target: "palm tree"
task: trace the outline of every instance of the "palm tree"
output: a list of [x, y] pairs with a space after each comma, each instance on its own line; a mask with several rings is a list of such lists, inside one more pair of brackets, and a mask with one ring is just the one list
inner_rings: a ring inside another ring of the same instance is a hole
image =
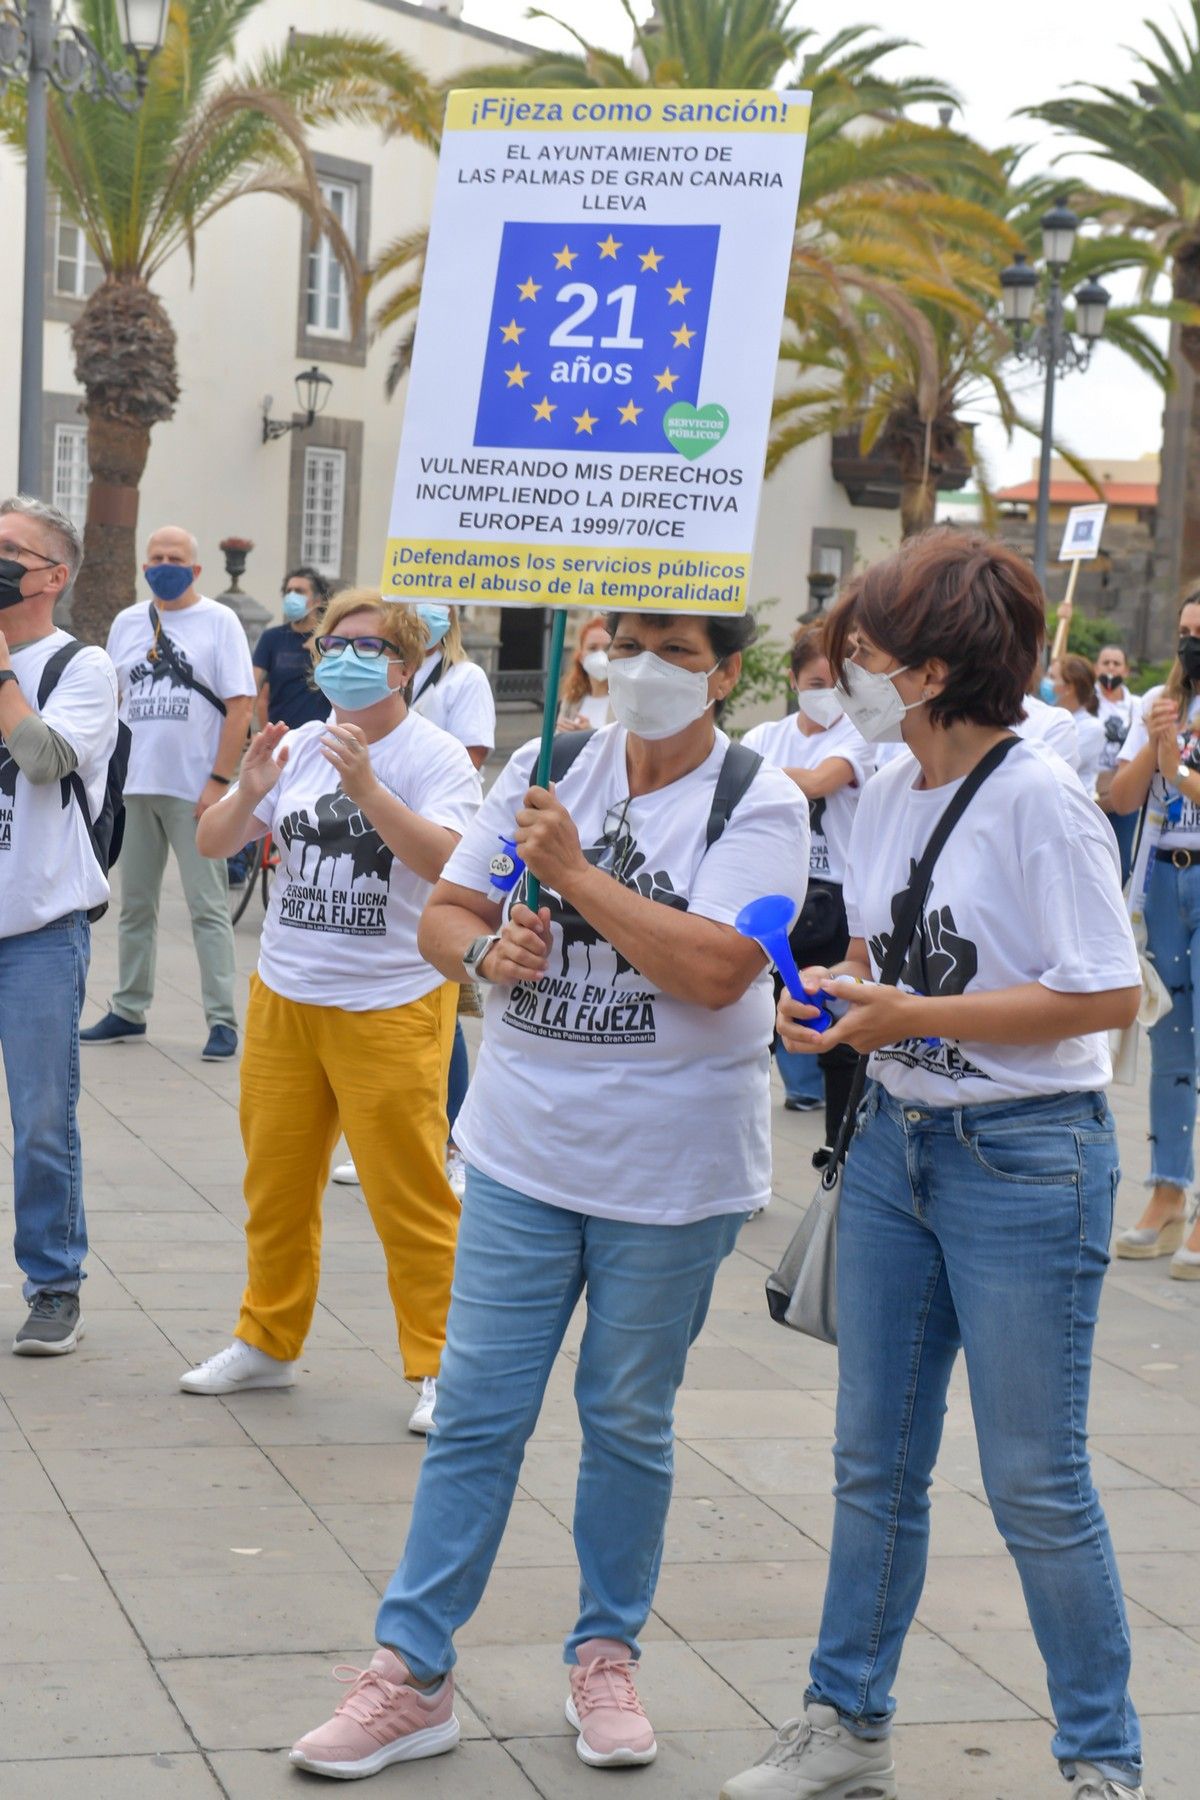
[[[135, 597], [137, 496], [154, 425], [173, 416], [179, 396], [175, 330], [151, 283], [167, 260], [183, 251], [194, 265], [199, 232], [220, 210], [250, 194], [273, 194], [301, 209], [316, 232], [327, 233], [361, 304], [361, 278], [345, 233], [324, 204], [305, 131], [337, 117], [371, 116], [386, 97], [391, 125], [432, 141], [433, 129], [429, 93], [419, 73], [385, 41], [336, 33], [290, 34], [283, 48], [234, 67], [237, 34], [264, 0], [173, 0], [164, 48], [152, 65], [144, 102], [131, 114], [105, 100], [50, 98], [49, 174], [66, 213], [81, 227], [105, 275], [73, 328], [76, 375], [84, 388], [91, 476], [85, 563], [76, 587], [73, 623], [83, 634], [102, 641], [114, 612]], [[114, 67], [122, 60], [115, 0], [79, 0], [79, 20]], [[14, 87], [0, 103], [0, 136], [23, 145], [25, 97]]]
[[[791, 23], [799, 0], [658, 0], [651, 22], [640, 24], [631, 0], [614, 0], [633, 31], [633, 51], [629, 59], [590, 43], [567, 19], [536, 7], [527, 16], [557, 24], [574, 43], [575, 50], [540, 49], [519, 65], [472, 67], [446, 84], [450, 86], [769, 88], [791, 69], [794, 86], [813, 91], [813, 106], [798, 225], [798, 255], [810, 254], [814, 282], [837, 282], [837, 269], [813, 243], [804, 248], [812, 206], [835, 204], [848, 183], [860, 190], [884, 178], [927, 189], [949, 162], [974, 167], [983, 153], [957, 135], [927, 129], [903, 119], [905, 109], [916, 104], [954, 102], [954, 92], [929, 77], [890, 78], [879, 66], [908, 40], [879, 37], [868, 27], [851, 24], [820, 43], [813, 28]], [[409, 367], [426, 240], [422, 231], [395, 240], [381, 251], [372, 271], [373, 291], [392, 280], [372, 320], [377, 331], [400, 331], [386, 381], [391, 394]]]
[[[1190, 0], [1190, 18], [1178, 23], [1178, 42], [1151, 20], [1143, 21], [1156, 46], [1156, 53], [1134, 52], [1138, 70], [1129, 93], [1094, 84], [1077, 84], [1084, 90], [1027, 110], [1031, 114], [1086, 144], [1089, 152], [1133, 174], [1152, 191], [1153, 199], [1114, 194], [1096, 196], [1096, 203], [1127, 230], [1144, 236], [1169, 261], [1173, 296], [1180, 309], [1179, 350], [1194, 374], [1200, 375], [1200, 137], [1200, 0]], [[1192, 405], [1186, 466], [1181, 568], [1188, 581], [1200, 573], [1200, 384], [1197, 380]]]

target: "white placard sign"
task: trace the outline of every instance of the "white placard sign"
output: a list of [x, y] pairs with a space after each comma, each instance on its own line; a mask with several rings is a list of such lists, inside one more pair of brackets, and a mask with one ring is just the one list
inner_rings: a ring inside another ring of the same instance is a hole
[[481, 604], [740, 612], [745, 606], [809, 112], [808, 94], [635, 90], [455, 91], [449, 97], [381, 589], [385, 597]]
[[1092, 560], [1099, 554], [1102, 530], [1107, 510], [1107, 503], [1091, 503], [1070, 508], [1068, 512], [1058, 561]]

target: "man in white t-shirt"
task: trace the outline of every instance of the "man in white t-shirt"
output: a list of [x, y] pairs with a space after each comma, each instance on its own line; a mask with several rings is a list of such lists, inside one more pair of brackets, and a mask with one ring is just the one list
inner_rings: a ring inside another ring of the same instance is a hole
[[79, 1293], [87, 1249], [76, 1105], [79, 1085], [78, 1025], [90, 954], [89, 913], [105, 904], [110, 890], [88, 829], [103, 809], [109, 760], [117, 740], [117, 683], [110, 661], [100, 648], [80, 647], [53, 623], [53, 610], [82, 563], [82, 541], [73, 523], [55, 509], [21, 496], [0, 502], [0, 959], [0, 1037], [14, 1138], [15, 1253], [30, 1311], [12, 1346], [17, 1355], [58, 1355], [72, 1351], [81, 1337]]
[[1108, 645], [1103, 648], [1096, 659], [1098, 718], [1106, 733], [1097, 780], [1097, 801], [1108, 816], [1117, 838], [1122, 860], [1122, 882], [1126, 880], [1130, 870], [1133, 844], [1139, 813], [1118, 814], [1111, 811], [1107, 801], [1122, 746], [1129, 734], [1138, 701], [1127, 686], [1129, 671], [1125, 653], [1120, 646]]
[[236, 614], [198, 592], [198, 546], [190, 531], [165, 526], [149, 537], [144, 572], [150, 594], [116, 615], [107, 644], [120, 683], [122, 715], [132, 732], [122, 867], [118, 981], [107, 1015], [80, 1035], [84, 1043], [115, 1043], [143, 1037], [153, 994], [158, 906], [168, 849], [174, 852], [190, 913], [208, 1035], [202, 1058], [211, 1062], [234, 1057], [237, 1049], [234, 946], [225, 865], [202, 858], [195, 846], [195, 821], [232, 785], [244, 748], [256, 686], [247, 639]]

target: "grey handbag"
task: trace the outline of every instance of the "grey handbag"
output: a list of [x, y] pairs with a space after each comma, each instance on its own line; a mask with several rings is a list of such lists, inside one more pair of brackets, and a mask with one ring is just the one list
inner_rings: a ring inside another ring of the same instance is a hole
[[[837, 1343], [836, 1236], [844, 1165], [866, 1079], [868, 1056], [860, 1056], [835, 1144], [828, 1153], [817, 1191], [775, 1271], [765, 1281], [770, 1316], [780, 1324], [833, 1346]], [[984, 780], [1002, 762], [1018, 739], [1009, 736], [990, 749], [965, 779], [940, 816], [898, 908], [893, 909], [895, 925], [880, 972], [880, 985], [895, 985], [903, 967], [922, 910], [936, 860], [955, 824]]]

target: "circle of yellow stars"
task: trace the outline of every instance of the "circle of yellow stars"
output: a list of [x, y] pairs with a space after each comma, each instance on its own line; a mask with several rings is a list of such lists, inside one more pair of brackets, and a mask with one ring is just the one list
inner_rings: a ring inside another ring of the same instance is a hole
[[[679, 326], [671, 332], [673, 349], [689, 351], [697, 332], [681, 317]], [[523, 283], [517, 284], [518, 307], [527, 302], [535, 303], [545, 284], [536, 281], [532, 272]], [[527, 327], [519, 323], [515, 312], [509, 322], [500, 327], [501, 341], [519, 348], [520, 339]], [[547, 394], [539, 400], [530, 402], [534, 420], [549, 423], [560, 403], [550, 401]], [[671, 369], [669, 356], [663, 370], [655, 374], [656, 392], [672, 393], [680, 374]], [[580, 415], [571, 415], [576, 435], [591, 435], [600, 415], [592, 415], [586, 404]], [[512, 368], [504, 371], [508, 387], [523, 389], [531, 371], [522, 367], [518, 352]], [[652, 247], [637, 256], [641, 272], [657, 275], [664, 256]], [[605, 239], [596, 241], [601, 260], [616, 260], [623, 244], [610, 231]], [[552, 256], [555, 270], [571, 271], [579, 253], [566, 244]], [[678, 279], [666, 289], [669, 304], [684, 306], [692, 289]], [[636, 425], [645, 408], [631, 400], [617, 409], [620, 422]]]

